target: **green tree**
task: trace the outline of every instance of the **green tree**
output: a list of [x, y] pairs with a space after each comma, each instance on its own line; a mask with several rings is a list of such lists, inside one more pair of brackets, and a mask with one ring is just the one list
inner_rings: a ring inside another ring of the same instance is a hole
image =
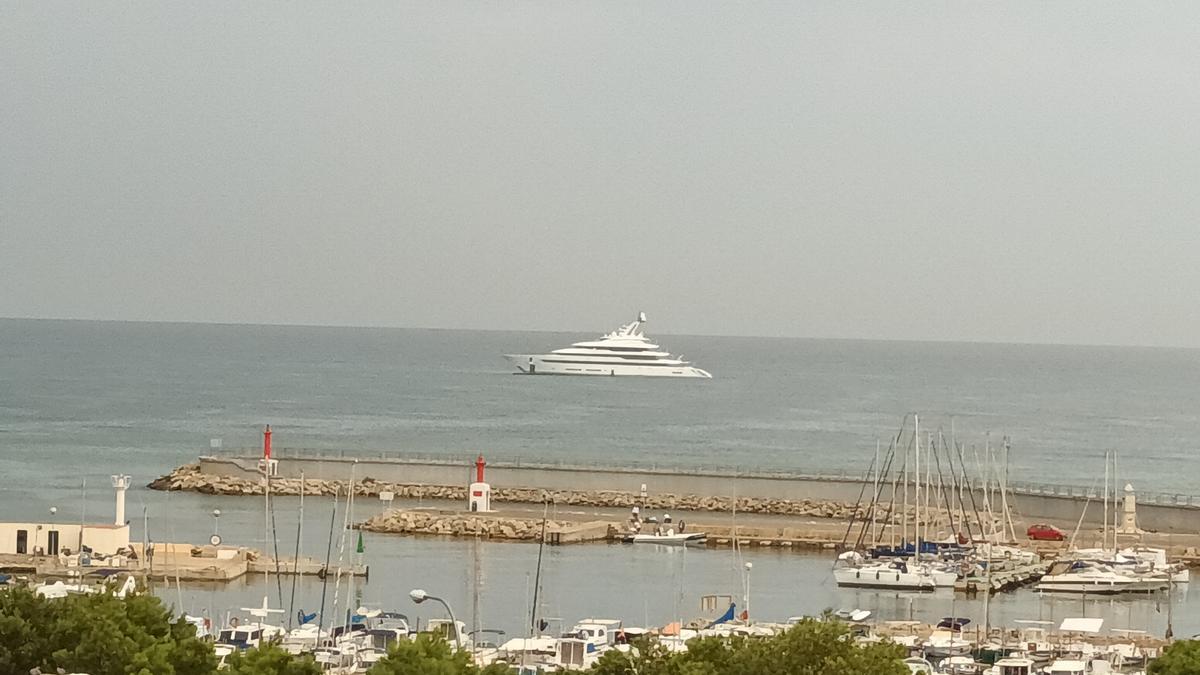
[[120, 599], [109, 593], [70, 596], [59, 599], [46, 599], [25, 588], [18, 587], [0, 594], [0, 672], [25, 673], [36, 667], [50, 673], [60, 668], [70, 672], [84, 672], [95, 675], [210, 675], [217, 663], [210, 646], [196, 638], [194, 627], [182, 619], [172, 621], [171, 613], [156, 597], [140, 594]]
[[1148, 675], [1200, 675], [1200, 641], [1192, 640], [1180, 640], [1166, 647], [1161, 656], [1150, 663], [1147, 669]]
[[231, 654], [227, 660], [228, 669], [224, 671], [233, 675], [320, 675], [321, 669], [311, 655], [293, 656], [276, 644], [268, 644], [261, 647]]
[[753, 672], [762, 675], [852, 675], [858, 673], [870, 673], [874, 675], [905, 675], [909, 670], [900, 662], [905, 654], [903, 649], [891, 643], [859, 645], [851, 639], [849, 626], [841, 622], [806, 619], [781, 634], [768, 639], [746, 639], [735, 652], [733, 667], [735, 672]]
[[805, 620], [781, 634], [769, 637], [698, 638], [690, 641], [686, 652], [671, 652], [657, 644], [638, 641], [628, 653], [613, 651], [605, 653], [591, 671], [595, 675], [743, 675], [749, 673], [764, 675], [905, 675], [909, 672], [901, 661], [905, 650], [891, 644], [857, 645], [850, 637], [849, 627], [839, 621]]
[[481, 669], [474, 664], [469, 653], [461, 650], [452, 650], [450, 644], [440, 635], [420, 634], [415, 641], [401, 640], [392, 645], [387, 655], [379, 661], [368, 671], [368, 675], [505, 675], [511, 671], [508, 666], [497, 664]]

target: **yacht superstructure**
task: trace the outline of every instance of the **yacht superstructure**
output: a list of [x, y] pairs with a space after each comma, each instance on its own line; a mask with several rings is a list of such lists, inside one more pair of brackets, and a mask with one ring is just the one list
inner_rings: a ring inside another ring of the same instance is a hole
[[674, 357], [649, 340], [641, 330], [647, 318], [643, 312], [636, 320], [596, 340], [577, 342], [568, 347], [537, 355], [504, 355], [520, 372], [528, 374], [583, 375], [617, 376], [621, 375], [705, 378], [713, 377], [706, 371], [695, 367], [681, 357]]

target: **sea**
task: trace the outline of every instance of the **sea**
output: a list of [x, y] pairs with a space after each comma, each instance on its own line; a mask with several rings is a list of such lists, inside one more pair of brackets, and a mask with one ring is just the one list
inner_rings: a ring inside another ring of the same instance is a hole
[[[713, 380], [515, 376], [502, 354], [543, 352], [604, 332], [561, 333], [0, 319], [0, 521], [112, 518], [111, 474], [132, 474], [127, 511], [138, 540], [204, 542], [217, 529], [230, 544], [295, 547], [300, 505], [290, 498], [277, 501], [277, 536], [265, 536], [261, 500], [150, 491], [144, 484], [218, 445], [224, 449], [257, 446], [263, 424], [272, 425], [276, 447], [410, 454], [609, 464], [654, 463], [686, 470], [711, 466], [860, 475], [911, 413], [920, 414], [921, 428], [979, 452], [1007, 441], [1010, 480], [1092, 487], [1103, 484], [1105, 452], [1115, 451], [1117, 478], [1142, 492], [1199, 495], [1200, 465], [1193, 461], [1200, 433], [1200, 352], [1186, 349], [651, 335], [666, 348], [714, 374]], [[779, 620], [832, 608], [861, 607], [888, 619], [980, 613], [978, 599], [840, 590], [833, 585], [828, 557], [780, 551], [662, 550], [603, 545], [553, 547], [544, 558], [538, 614], [570, 620], [603, 613], [639, 626], [697, 614], [699, 595], [725, 593], [750, 602], [754, 617]], [[249, 578], [227, 585], [182, 584], [157, 591], [181, 609], [216, 616], [270, 599], [272, 606], [313, 611], [324, 592], [327, 614], [358, 604], [398, 609], [418, 618], [438, 611], [407, 601], [407, 590], [421, 586], [485, 625], [520, 634], [529, 621], [536, 545], [367, 535], [364, 543], [372, 577], [354, 588], [304, 579], [292, 597], [289, 580]], [[1163, 629], [1168, 599], [1112, 600], [1043, 597], [1026, 591], [996, 597], [991, 620], [1104, 616], [1111, 627]], [[308, 503], [304, 513], [302, 553], [325, 557], [333, 505]], [[1169, 600], [1177, 604], [1176, 629], [1200, 632], [1200, 604], [1184, 589]], [[348, 555], [349, 547], [336, 536], [332, 555]], [[363, 503], [355, 516], [365, 518], [381, 506]]]

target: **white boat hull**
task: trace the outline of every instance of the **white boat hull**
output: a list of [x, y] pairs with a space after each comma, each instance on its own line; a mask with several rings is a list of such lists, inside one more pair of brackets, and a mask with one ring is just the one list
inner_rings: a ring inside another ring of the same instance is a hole
[[1058, 580], [1045, 576], [1036, 586], [1036, 590], [1044, 592], [1110, 595], [1125, 593], [1150, 593], [1165, 590], [1170, 583], [1167, 579], [1120, 581], [1112, 581], [1092, 580], [1086, 581]]
[[[553, 358], [546, 355], [504, 355], [521, 373], [540, 375], [614, 376], [674, 377], [711, 379], [712, 375], [706, 371], [683, 363], [647, 365], [604, 361], [597, 357], [594, 362], [582, 363], [563, 358]], [[573, 359], [580, 362], [585, 359]]]
[[650, 534], [637, 534], [627, 536], [626, 541], [630, 543], [645, 543], [674, 546], [702, 545], [706, 544], [706, 533], [677, 533], [660, 535]]
[[863, 569], [847, 567], [833, 570], [837, 586], [849, 587], [931, 591], [936, 588], [936, 583], [930, 575], [914, 572], [907, 572], [896, 569]]

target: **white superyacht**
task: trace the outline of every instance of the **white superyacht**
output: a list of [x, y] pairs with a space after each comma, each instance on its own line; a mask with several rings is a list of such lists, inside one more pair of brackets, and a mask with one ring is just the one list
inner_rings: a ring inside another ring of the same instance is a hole
[[647, 316], [640, 312], [636, 320], [596, 340], [577, 342], [568, 347], [537, 355], [504, 355], [521, 373], [529, 374], [678, 377], [711, 378], [711, 374], [678, 357], [674, 357], [649, 340], [641, 331]]

